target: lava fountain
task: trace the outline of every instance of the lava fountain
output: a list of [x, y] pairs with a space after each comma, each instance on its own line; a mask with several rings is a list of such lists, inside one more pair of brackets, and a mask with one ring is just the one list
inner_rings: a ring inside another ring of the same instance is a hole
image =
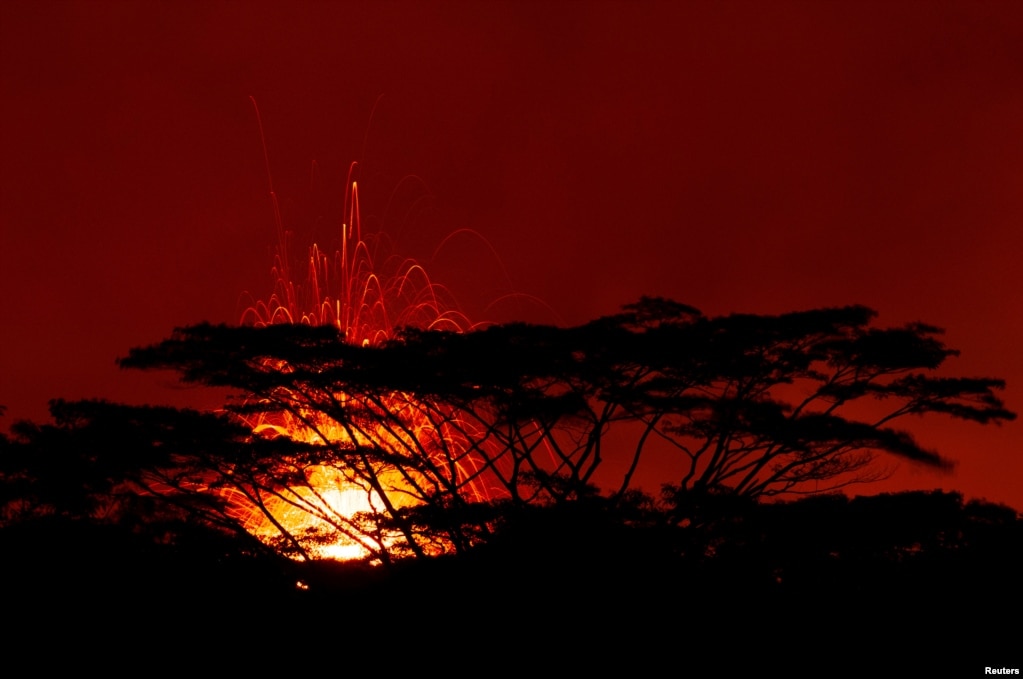
[[[368, 401], [350, 393], [331, 394], [336, 401], [369, 414], [370, 425], [354, 427], [347, 421], [343, 423], [304, 403], [300, 394], [282, 394], [280, 401], [288, 404], [271, 415], [243, 416], [256, 435], [280, 437], [324, 447], [323, 459], [287, 462], [281, 483], [241, 493], [236, 491], [228, 498], [234, 515], [254, 536], [301, 558], [385, 558], [402, 553], [433, 553], [447, 549], [443, 541], [424, 539], [386, 526], [380, 519], [425, 500], [427, 485], [405, 467], [382, 465], [358, 454], [363, 449], [382, 451], [392, 458], [417, 456], [417, 467], [437, 461], [434, 470], [446, 469], [445, 485], [466, 500], [487, 498], [471, 454], [471, 427], [451, 412], [439, 417], [408, 394], [392, 393]], [[423, 267], [411, 259], [388, 256], [380, 268], [374, 261], [383, 248], [378, 234], [363, 234], [354, 162], [348, 169], [339, 247], [331, 254], [313, 243], [308, 249], [303, 282], [296, 282], [293, 271], [304, 267], [295, 266], [271, 178], [270, 191], [277, 236], [272, 295], [245, 308], [240, 322], [258, 327], [296, 323], [337, 328], [340, 340], [359, 347], [372, 347], [396, 338], [400, 328], [437, 329], [461, 332], [475, 327], [456, 307], [446, 289], [432, 282]], [[267, 371], [282, 368], [268, 363]]]

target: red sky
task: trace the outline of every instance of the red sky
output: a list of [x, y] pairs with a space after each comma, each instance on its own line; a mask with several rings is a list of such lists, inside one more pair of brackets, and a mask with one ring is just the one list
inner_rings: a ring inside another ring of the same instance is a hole
[[[711, 313], [766, 312], [863, 302], [879, 310], [882, 325], [920, 319], [946, 328], [948, 344], [963, 350], [946, 374], [1004, 377], [1009, 408], [1023, 411], [1023, 3], [947, 2], [433, 3], [9, 2], [0, 5], [2, 155], [0, 161], [0, 246], [5, 284], [0, 336], [0, 403], [8, 406], [2, 429], [18, 418], [43, 419], [48, 398], [102, 397], [133, 402], [164, 400], [201, 404], [212, 398], [171, 389], [169, 377], [118, 372], [113, 360], [133, 346], [159, 341], [178, 325], [239, 320], [242, 291], [268, 295], [274, 230], [259, 132], [249, 96], [261, 107], [274, 183], [296, 243], [329, 241], [338, 221], [348, 163], [357, 159], [364, 224], [383, 231], [452, 290], [476, 319], [583, 322], [646, 294], [674, 297]], [[922, 440], [959, 462], [953, 476], [903, 469], [876, 490], [943, 487], [1023, 508], [1023, 424], [983, 427], [937, 420], [917, 430]], [[486, 310], [487, 303], [512, 290], [543, 300], [555, 314], [524, 298]], [[434, 256], [436, 246], [459, 229], [473, 229], [494, 246], [499, 262], [481, 239], [458, 235]]]

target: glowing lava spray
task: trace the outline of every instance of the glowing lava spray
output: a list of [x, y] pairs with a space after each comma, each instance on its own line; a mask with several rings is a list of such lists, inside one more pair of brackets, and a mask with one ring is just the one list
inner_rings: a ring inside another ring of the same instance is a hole
[[[231, 499], [235, 515], [258, 538], [304, 558], [383, 558], [395, 554], [445, 550], [443, 542], [425, 540], [386, 526], [382, 518], [422, 501], [425, 492], [408, 470], [369, 462], [358, 451], [372, 448], [392, 456], [443, 457], [443, 467], [452, 469], [449, 486], [477, 499], [485, 496], [464, 441], [469, 432], [452, 415], [439, 420], [429, 416], [411, 395], [396, 392], [367, 402], [358, 395], [344, 392], [330, 395], [336, 401], [375, 415], [378, 424], [358, 427], [339, 422], [315, 408], [303, 407], [301, 396], [292, 394], [282, 396], [291, 406], [246, 421], [257, 435], [283, 437], [324, 447], [324, 459], [287, 463], [286, 482]], [[277, 239], [273, 270], [274, 290], [268, 299], [254, 303], [243, 312], [242, 323], [262, 327], [278, 324], [301, 324], [336, 327], [341, 342], [371, 348], [394, 338], [402, 327], [464, 331], [474, 327], [450, 300], [445, 289], [432, 283], [423, 267], [413, 260], [389, 257], [382, 271], [375, 266], [374, 253], [380, 242], [362, 233], [354, 162], [349, 166], [339, 247], [330, 255], [315, 244], [309, 246], [304, 283], [294, 281], [289, 244], [266, 159]], [[267, 371], [282, 368], [268, 362]]]

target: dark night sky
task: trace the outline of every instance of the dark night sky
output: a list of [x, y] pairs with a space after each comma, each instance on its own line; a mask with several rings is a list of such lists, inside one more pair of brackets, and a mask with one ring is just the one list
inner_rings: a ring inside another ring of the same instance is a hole
[[[922, 320], [947, 328], [947, 342], [963, 351], [946, 374], [1004, 376], [1009, 408], [1023, 410], [1023, 56], [1023, 3], [947, 2], [435, 3], [15, 2], [0, 6], [3, 93], [0, 216], [5, 290], [0, 333], [0, 402], [9, 408], [2, 427], [19, 418], [43, 419], [49, 397], [212, 404], [211, 396], [169, 388], [170, 377], [118, 372], [113, 360], [133, 346], [155, 342], [181, 324], [239, 321], [244, 290], [259, 298], [269, 293], [274, 229], [259, 131], [249, 97], [255, 97], [262, 113], [274, 183], [296, 243], [328, 242], [340, 218], [347, 164], [357, 159], [364, 224], [392, 236], [398, 250], [419, 260], [479, 319], [580, 323], [646, 294], [674, 297], [710, 313], [779, 311], [861, 302], [879, 310], [882, 325]], [[1023, 508], [1021, 424], [990, 428], [938, 420], [917, 429], [920, 439], [960, 462], [954, 477], [903, 469], [875, 490], [945, 487]], [[511, 290], [523, 297], [486, 306]]]

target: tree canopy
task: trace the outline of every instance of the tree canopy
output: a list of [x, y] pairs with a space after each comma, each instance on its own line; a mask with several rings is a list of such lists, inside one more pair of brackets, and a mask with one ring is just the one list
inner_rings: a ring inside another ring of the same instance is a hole
[[[338, 328], [285, 325], [261, 328], [201, 325], [178, 329], [163, 343], [133, 350], [120, 363], [127, 368], [176, 370], [188, 382], [231, 388], [239, 394], [221, 423], [216, 446], [195, 446], [162, 466], [150, 461], [147, 484], [171, 495], [193, 496], [200, 490], [224, 490], [275, 525], [279, 546], [300, 553], [340, 535], [377, 555], [462, 550], [486, 537], [500, 506], [552, 505], [594, 495], [594, 475], [608, 456], [622, 456], [627, 472], [607, 492], [620, 499], [632, 492], [634, 474], [650, 449], [670, 449], [681, 472], [664, 480], [669, 499], [717, 493], [751, 498], [832, 490], [883, 474], [875, 464], [881, 454], [936, 468], [948, 468], [952, 462], [920, 445], [896, 423], [911, 415], [941, 414], [984, 424], [1014, 419], [997, 394], [1005, 386], [1000, 379], [938, 376], [935, 371], [958, 352], [943, 345], [940, 329], [919, 322], [893, 328], [874, 327], [875, 312], [860, 305], [773, 315], [738, 314], [710, 317], [672, 300], [645, 298], [614, 315], [571, 328], [518, 324], [498, 325], [467, 333], [406, 330], [397, 339], [374, 346], [350, 346]], [[324, 494], [324, 480], [362, 495], [362, 512], [340, 511]], [[316, 517], [298, 533], [280, 521], [281, 507]], [[629, 449], [607, 450], [606, 434], [614, 426], [630, 434]]]

